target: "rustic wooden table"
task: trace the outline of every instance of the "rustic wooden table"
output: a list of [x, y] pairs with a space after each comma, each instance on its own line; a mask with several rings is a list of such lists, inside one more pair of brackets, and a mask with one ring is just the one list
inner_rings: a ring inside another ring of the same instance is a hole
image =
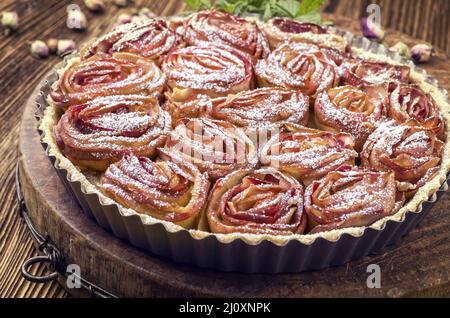
[[[14, 169], [17, 159], [17, 145], [20, 122], [24, 104], [44, 73], [59, 61], [56, 56], [43, 61], [33, 59], [28, 52], [30, 40], [52, 38], [72, 38], [79, 43], [86, 38], [103, 32], [120, 13], [128, 11], [134, 7], [147, 6], [157, 14], [168, 15], [183, 11], [185, 7], [184, 1], [178, 0], [134, 0], [134, 6], [120, 10], [113, 6], [108, 7], [107, 12], [102, 15], [88, 14], [89, 24], [88, 33], [75, 33], [65, 28], [66, 9], [68, 4], [75, 3], [82, 5], [82, 1], [76, 0], [59, 1], [53, 0], [1, 0], [0, 11], [16, 9], [20, 14], [21, 26], [17, 33], [8, 37], [0, 36], [0, 70], [2, 75], [0, 79], [0, 129], [2, 136], [0, 143], [0, 151], [2, 155], [0, 163], [0, 178], [2, 185], [0, 189], [0, 297], [66, 297], [65, 291], [58, 284], [32, 284], [24, 280], [20, 274], [20, 267], [23, 261], [36, 253], [30, 237], [17, 214], [17, 205], [14, 188]], [[446, 0], [352, 0], [348, 1], [330, 0], [324, 7], [325, 12], [356, 19], [365, 13], [366, 6], [371, 3], [380, 3], [382, 10], [382, 18], [384, 26], [431, 43], [440, 49], [450, 54], [450, 2]], [[36, 274], [45, 271], [44, 267], [34, 268]], [[450, 75], [446, 75], [446, 82], [450, 82]], [[446, 55], [440, 54], [439, 59], [445, 59]], [[432, 61], [425, 69], [434, 66]]]

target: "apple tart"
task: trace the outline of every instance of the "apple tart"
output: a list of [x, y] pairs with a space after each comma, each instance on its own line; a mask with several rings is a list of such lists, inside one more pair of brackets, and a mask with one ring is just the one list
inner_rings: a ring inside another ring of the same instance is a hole
[[411, 66], [352, 46], [352, 42], [333, 29], [277, 17], [266, 22], [213, 10], [197, 12], [174, 22], [171, 18], [150, 20], [140, 24], [129, 23], [88, 44], [81, 52], [81, 56], [69, 58], [51, 86], [43, 119], [40, 126], [50, 153], [58, 158], [59, 165], [91, 192], [97, 193], [102, 202], [114, 203], [124, 215], [138, 214], [144, 224], [163, 224], [172, 234], [188, 228], [191, 236], [202, 238], [212, 236], [226, 243], [239, 238], [254, 245], [266, 239], [280, 246], [294, 239], [308, 245], [320, 236], [334, 243], [343, 233], [361, 236], [366, 228], [381, 229], [387, 220], [401, 220], [408, 211], [414, 211], [442, 185], [450, 168], [449, 107], [444, 95]]

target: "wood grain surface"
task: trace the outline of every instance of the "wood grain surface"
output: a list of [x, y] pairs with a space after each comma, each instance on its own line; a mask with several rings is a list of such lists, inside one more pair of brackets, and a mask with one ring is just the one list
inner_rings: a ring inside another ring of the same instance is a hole
[[[24, 260], [36, 254], [31, 239], [16, 212], [17, 208], [14, 187], [14, 168], [17, 161], [17, 146], [20, 120], [26, 100], [43, 75], [60, 60], [54, 56], [44, 61], [33, 59], [29, 53], [29, 42], [36, 39], [61, 38], [71, 38], [80, 43], [88, 38], [102, 33], [119, 14], [141, 6], [147, 6], [157, 14], [168, 15], [183, 11], [185, 6], [181, 0], [153, 1], [135, 0], [133, 7], [121, 9], [109, 5], [106, 13], [101, 15], [87, 14], [89, 21], [88, 31], [84, 33], [76, 33], [68, 30], [65, 25], [67, 4], [78, 3], [83, 9], [82, 1], [30, 0], [1, 0], [0, 11], [16, 9], [19, 13], [21, 26], [17, 33], [8, 37], [0, 36], [0, 108], [0, 128], [1, 132], [0, 147], [1, 158], [0, 165], [0, 297], [66, 297], [65, 291], [58, 284], [30, 284], [20, 276], [20, 267]], [[368, 3], [376, 2], [381, 4], [383, 25], [432, 43], [438, 48], [450, 53], [450, 2], [446, 0], [387, 0], [383, 1], [349, 0], [344, 1], [330, 0], [324, 7], [325, 13], [334, 13], [355, 19], [364, 13]], [[443, 69], [438, 66], [447, 58], [444, 52], [439, 52], [438, 56], [430, 63], [424, 66], [432, 75], [440, 77], [450, 90], [450, 75], [447, 69]], [[357, 27], [346, 20], [337, 19], [335, 24], [357, 32]], [[387, 41], [391, 43], [404, 38], [393, 31], [388, 34]], [[42, 266], [34, 269], [35, 273], [46, 271]], [[416, 42], [408, 38], [403, 39], [409, 43]]]

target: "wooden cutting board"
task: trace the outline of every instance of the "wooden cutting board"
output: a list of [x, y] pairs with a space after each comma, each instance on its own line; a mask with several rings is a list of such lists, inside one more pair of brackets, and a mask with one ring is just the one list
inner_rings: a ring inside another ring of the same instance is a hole
[[[219, 272], [178, 264], [137, 249], [113, 236], [84, 215], [74, 198], [69, 194], [46, 156], [40, 143], [36, 128], [34, 92], [25, 107], [20, 136], [20, 178], [23, 192], [30, 215], [40, 232], [48, 234], [65, 255], [67, 262], [80, 265], [82, 277], [119, 296], [139, 297], [146, 296], [176, 296], [180, 297], [197, 296], [242, 297], [357, 297], [386, 296], [390, 297], [421, 296], [450, 296], [450, 286], [450, 194], [444, 195], [423, 222], [397, 245], [384, 249], [381, 253], [341, 266], [320, 271], [296, 274], [264, 275], [249, 275]], [[450, 90], [450, 63], [443, 52], [438, 52], [432, 63], [426, 65], [427, 72], [439, 80], [441, 87]], [[378, 264], [381, 270], [381, 288], [367, 288], [367, 280], [370, 274], [367, 270], [369, 264]], [[341, 29], [357, 32], [358, 26], [353, 21], [331, 17]], [[400, 41], [411, 44], [417, 42], [407, 36], [391, 33], [387, 39], [391, 44]], [[79, 295], [79, 290], [68, 289], [69, 293]]]

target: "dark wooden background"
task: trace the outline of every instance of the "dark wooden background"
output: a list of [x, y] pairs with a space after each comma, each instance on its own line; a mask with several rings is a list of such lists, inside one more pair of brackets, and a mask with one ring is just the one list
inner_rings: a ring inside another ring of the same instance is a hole
[[[45, 60], [34, 60], [29, 53], [29, 42], [38, 39], [47, 39], [51, 37], [64, 38], [71, 38], [80, 43], [88, 37], [102, 33], [120, 13], [129, 11], [136, 7], [147, 6], [157, 14], [168, 15], [183, 11], [185, 6], [182, 0], [135, 0], [134, 5], [128, 8], [118, 9], [112, 5], [107, 8], [107, 12], [102, 15], [87, 14], [89, 21], [88, 31], [84, 33], [75, 33], [65, 28], [66, 8], [68, 4], [77, 3], [83, 8], [82, 1], [78, 0], [63, 1], [49, 0], [0, 0], [0, 11], [17, 9], [20, 16], [20, 30], [10, 37], [0, 36], [0, 198], [0, 297], [66, 297], [65, 291], [58, 284], [30, 284], [20, 276], [20, 266], [24, 260], [36, 254], [32, 241], [17, 214], [17, 205], [14, 187], [14, 170], [17, 159], [17, 145], [20, 120], [26, 100], [43, 75], [60, 60], [55, 56]], [[418, 39], [430, 42], [438, 48], [450, 54], [450, 0], [329, 0], [324, 7], [324, 12], [356, 19], [365, 14], [367, 5], [371, 3], [380, 3], [382, 11], [382, 22], [387, 27], [410, 35]], [[35, 273], [44, 272], [44, 267], [34, 268]]]

